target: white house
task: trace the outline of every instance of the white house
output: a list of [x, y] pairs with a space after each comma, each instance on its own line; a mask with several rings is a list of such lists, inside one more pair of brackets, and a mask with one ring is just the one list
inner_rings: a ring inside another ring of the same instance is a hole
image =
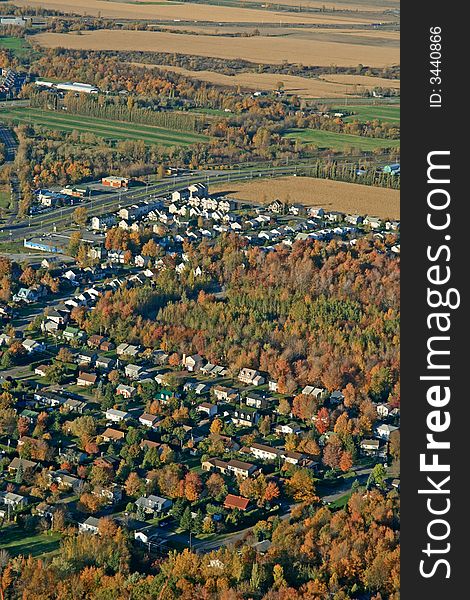
[[108, 409], [105, 414], [107, 420], [110, 421], [115, 422], [119, 422], [124, 421], [130, 418], [131, 415], [127, 412], [115, 409]]

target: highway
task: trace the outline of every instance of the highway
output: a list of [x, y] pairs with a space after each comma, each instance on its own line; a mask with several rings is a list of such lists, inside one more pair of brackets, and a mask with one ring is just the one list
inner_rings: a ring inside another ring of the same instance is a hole
[[[297, 163], [283, 166], [262, 165], [243, 167], [221, 170], [203, 170], [191, 173], [187, 175], [168, 177], [157, 182], [137, 188], [131, 188], [121, 193], [114, 192], [93, 196], [79, 205], [86, 206], [89, 216], [99, 215], [108, 212], [116, 211], [120, 207], [125, 207], [141, 201], [159, 196], [163, 196], [192, 184], [202, 182], [212, 185], [263, 178], [293, 175], [305, 175], [314, 164]], [[15, 239], [37, 235], [43, 231], [50, 231], [54, 225], [59, 229], [70, 226], [72, 219], [72, 214], [78, 205], [59, 208], [49, 212], [36, 214], [16, 223], [8, 222], [0, 232], [0, 240]], [[334, 160], [339, 164], [344, 165], [357, 166], [357, 162], [352, 162], [350, 157], [346, 160]], [[387, 163], [384, 159], [382, 162], [375, 162], [371, 168], [376, 168]]]

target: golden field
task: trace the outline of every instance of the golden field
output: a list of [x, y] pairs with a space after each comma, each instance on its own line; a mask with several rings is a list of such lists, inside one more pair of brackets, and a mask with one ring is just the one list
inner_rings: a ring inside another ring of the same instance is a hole
[[400, 192], [396, 190], [350, 183], [306, 177], [284, 177], [280, 178], [241, 183], [237, 182], [214, 187], [213, 193], [222, 192], [229, 192], [230, 196], [240, 200], [257, 203], [270, 202], [276, 199], [293, 203], [300, 203], [306, 206], [322, 207], [326, 210], [336, 210], [351, 214], [370, 215], [382, 218], [400, 219]]
[[[284, 84], [284, 90], [288, 93], [307, 98], [343, 98], [347, 96], [354, 97], [360, 90], [371, 89], [377, 86], [394, 88], [399, 89], [399, 81], [373, 77], [349, 75], [325, 75], [317, 79], [281, 74], [261, 73], [263, 74], [248, 72], [230, 76], [207, 70], [193, 71], [179, 66], [152, 65], [140, 63], [133, 63], [138, 65], [150, 68], [154, 66], [160, 69], [174, 72], [188, 77], [216, 85], [238, 87], [248, 90], [272, 91], [276, 89], [280, 81]], [[342, 82], [341, 77], [346, 78]]]
[[[352, 13], [300, 13], [281, 11], [276, 13], [274, 5], [264, 10], [247, 8], [242, 8], [186, 3], [161, 2], [154, 4], [142, 2], [119, 2], [98, 0], [26, 0], [16, 0], [15, 4], [19, 6], [39, 6], [64, 12], [85, 15], [137, 20], [138, 19], [187, 20], [188, 18], [195, 21], [206, 21], [234, 23], [244, 22], [251, 23], [310, 23], [318, 23], [345, 24], [358, 22], [358, 17]], [[377, 15], [370, 15], [360, 14], [360, 22], [377, 22]], [[383, 15], [383, 21], [387, 21], [391, 18]]]
[[135, 50], [185, 54], [235, 60], [239, 59], [256, 63], [281, 64], [285, 61], [308, 66], [355, 66], [361, 63], [373, 67], [381, 67], [399, 64], [399, 47], [376, 47], [372, 48], [368, 45], [328, 42], [315, 40], [280, 38], [275, 39], [258, 37], [244, 38], [178, 34], [174, 33], [124, 30], [98, 30], [96, 31], [84, 31], [82, 35], [70, 34], [42, 33], [29, 39], [45, 47], [62, 47], [72, 49], [95, 50], [119, 50], [128, 51]]

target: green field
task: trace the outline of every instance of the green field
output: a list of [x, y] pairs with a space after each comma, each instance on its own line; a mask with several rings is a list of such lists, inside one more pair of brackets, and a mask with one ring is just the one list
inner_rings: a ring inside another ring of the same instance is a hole
[[21, 123], [36, 124], [50, 129], [62, 131], [74, 131], [91, 133], [103, 138], [121, 140], [141, 140], [150, 145], [175, 146], [188, 145], [208, 141], [207, 137], [196, 133], [176, 131], [147, 125], [121, 122], [56, 112], [27, 108], [0, 109], [0, 120], [8, 120]]
[[22, 529], [15, 525], [8, 525], [0, 529], [0, 548], [8, 551], [11, 556], [17, 556], [21, 554], [27, 556], [30, 554], [34, 556], [45, 555], [57, 552], [59, 548], [59, 544], [61, 536], [57, 533], [51, 533], [29, 534]]
[[21, 57], [25, 55], [31, 48], [25, 39], [17, 37], [5, 36], [0, 36], [0, 49], [4, 49], [11, 50], [16, 56]]
[[372, 151], [378, 148], [391, 148], [400, 146], [400, 140], [392, 140], [366, 137], [312, 129], [291, 129], [285, 135], [286, 138], [299, 140], [305, 144], [312, 144], [320, 148], [324, 148], [341, 151], [350, 148], [354, 148], [363, 151]]
[[372, 106], [362, 105], [349, 105], [347, 106], [338, 106], [332, 107], [333, 111], [341, 112], [345, 111], [354, 113], [354, 114], [343, 119], [346, 122], [356, 120], [362, 121], [374, 120], [376, 119], [380, 121], [399, 124], [400, 120], [400, 105], [387, 105]]

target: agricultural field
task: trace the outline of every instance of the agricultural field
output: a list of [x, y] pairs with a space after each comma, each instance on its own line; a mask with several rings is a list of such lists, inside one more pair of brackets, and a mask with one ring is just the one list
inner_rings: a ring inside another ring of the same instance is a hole
[[187, 20], [189, 14], [192, 21], [197, 14], [197, 21], [208, 22], [249, 23], [294, 23], [303, 22], [315, 24], [344, 24], [361, 22], [370, 23], [377, 22], [378, 13], [381, 21], [396, 21], [396, 16], [384, 14], [384, 7], [368, 14], [367, 10], [358, 14], [351, 12], [298, 12], [298, 5], [292, 7], [292, 11], [278, 10], [276, 4], [269, 6], [260, 1], [251, 7], [245, 2], [227, 2], [224, 6], [221, 0], [196, 3], [183, 3], [159, 1], [134, 2], [130, 1], [112, 2], [100, 0], [82, 0], [78, 3], [71, 0], [18, 0], [14, 3], [19, 6], [28, 7], [40, 6], [46, 8], [58, 10], [67, 13], [114, 18], [133, 19]]
[[208, 137], [195, 133], [175, 131], [153, 126], [105, 120], [92, 117], [80, 116], [28, 108], [13, 108], [11, 109], [0, 109], [0, 120], [7, 120], [22, 123], [31, 123], [43, 126], [53, 130], [66, 131], [71, 131], [75, 130], [81, 133], [91, 133], [107, 139], [128, 140], [141, 140], [150, 145], [157, 145], [169, 147], [192, 144], [207, 141]]
[[326, 148], [336, 150], [345, 150], [349, 148], [354, 148], [363, 151], [371, 151], [382, 148], [395, 148], [400, 146], [400, 140], [374, 138], [333, 132], [315, 129], [295, 129], [288, 131], [285, 135], [286, 138], [298, 140], [305, 144], [312, 144], [320, 148]]
[[400, 105], [375, 105], [353, 105], [345, 104], [345, 105], [333, 107], [333, 110], [352, 112], [355, 114], [342, 118], [346, 122], [356, 120], [364, 121], [376, 119], [380, 121], [399, 124], [400, 120]]
[[231, 197], [249, 202], [260, 203], [264, 202], [268, 203], [276, 199], [283, 201], [298, 202], [306, 206], [317, 206], [329, 210], [337, 210], [352, 214], [371, 215], [383, 218], [400, 219], [400, 191], [390, 189], [309, 177], [284, 177], [275, 179], [275, 186], [272, 180], [268, 179], [257, 181], [240, 183], [236, 182], [214, 188], [214, 193], [224, 192]]
[[213, 84], [240, 88], [253, 91], [258, 90], [270, 92], [277, 89], [279, 81], [283, 83], [285, 92], [307, 98], [343, 98], [350, 95], [352, 99], [361, 91], [373, 88], [377, 86], [386, 86], [385, 82], [392, 82], [396, 84], [395, 80], [391, 80], [380, 78], [360, 76], [361, 80], [368, 80], [358, 86], [348, 83], [342, 83], [326, 80], [326, 77], [312, 78], [281, 74], [247, 72], [234, 75], [227, 75], [208, 70], [194, 71], [179, 66], [152, 65], [141, 63], [135, 63], [141, 66], [152, 67], [156, 66], [160, 69], [174, 72], [198, 80]]
[[95, 50], [150, 51], [193, 55], [235, 60], [245, 60], [250, 62], [271, 64], [298, 63], [299, 56], [303, 56], [303, 64], [313, 66], [327, 66], [334, 64], [340, 66], [355, 66], [362, 64], [374, 67], [390, 66], [399, 62], [399, 48], [383, 46], [372, 48], [366, 44], [341, 43], [297, 38], [277, 38], [274, 44], [271, 38], [256, 37], [246, 38], [182, 34], [163, 32], [120, 30], [97, 30], [82, 32], [82, 35], [70, 34], [44, 33], [33, 36], [35, 43], [47, 47], [62, 47], [72, 49]]

